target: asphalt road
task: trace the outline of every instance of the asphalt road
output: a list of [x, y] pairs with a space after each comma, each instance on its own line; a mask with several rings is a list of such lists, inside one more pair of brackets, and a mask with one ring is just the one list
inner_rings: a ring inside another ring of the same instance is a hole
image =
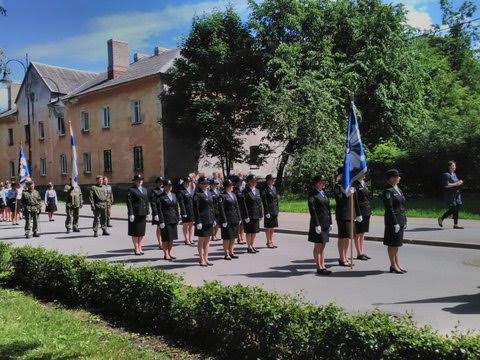
[[211, 257], [214, 267], [199, 268], [196, 247], [185, 246], [180, 238], [173, 251], [178, 258], [174, 263], [163, 260], [163, 253], [157, 249], [153, 226], [147, 224], [147, 234], [144, 244], [145, 255], [140, 257], [133, 255], [130, 239], [127, 235], [127, 221], [113, 221], [112, 235], [92, 238], [91, 219], [80, 218], [81, 233], [66, 234], [63, 225], [64, 217], [58, 216], [55, 222], [48, 222], [42, 214], [41, 228], [42, 236], [37, 239], [24, 239], [22, 226], [0, 223], [0, 240], [18, 246], [27, 245], [39, 245], [65, 253], [81, 254], [90, 259], [104, 259], [112, 262], [135, 266], [144, 265], [164, 270], [183, 273], [186, 281], [192, 284], [200, 284], [204, 281], [219, 280], [228, 284], [240, 283], [246, 285], [255, 285], [278, 292], [300, 294], [306, 299], [319, 305], [333, 302], [351, 311], [373, 311], [378, 310], [399, 315], [411, 314], [419, 325], [430, 325], [441, 332], [446, 333], [455, 328], [480, 330], [480, 250], [437, 247], [418, 245], [404, 245], [400, 251], [402, 266], [408, 270], [407, 275], [388, 274], [388, 261], [385, 247], [379, 242], [366, 242], [366, 252], [374, 259], [364, 262], [356, 261], [354, 270], [337, 266], [336, 239], [332, 239], [327, 247], [327, 262], [334, 273], [329, 277], [316, 276], [312, 256], [312, 246], [303, 235], [276, 234], [279, 249], [266, 249], [264, 233], [258, 234], [257, 243], [260, 253], [254, 255], [246, 253], [244, 245], [238, 248], [239, 260], [224, 261], [221, 242], [212, 242]]

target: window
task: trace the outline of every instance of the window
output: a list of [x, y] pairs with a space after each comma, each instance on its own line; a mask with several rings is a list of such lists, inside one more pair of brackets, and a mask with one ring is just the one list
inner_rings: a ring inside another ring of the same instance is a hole
[[141, 108], [140, 101], [136, 100], [138, 101], [133, 101], [131, 105], [131, 123], [134, 124], [140, 124], [141, 122]]
[[83, 155], [83, 159], [84, 173], [89, 174], [91, 173], [91, 153], [84, 153]]
[[101, 121], [102, 119], [101, 125], [103, 129], [111, 128], [110, 127], [110, 110], [109, 106], [106, 106], [102, 108], [101, 113]]
[[260, 146], [250, 146], [250, 153], [248, 159], [248, 164], [249, 164], [251, 168], [258, 168], [260, 160], [261, 151]]
[[9, 164], [9, 172], [10, 178], [16, 178], [15, 167], [15, 163], [12, 161], [10, 161]]
[[66, 175], [67, 173], [67, 159], [65, 154], [62, 154], [60, 157], [60, 167], [61, 175]]
[[43, 140], [45, 139], [45, 135], [44, 122], [40, 121], [38, 124], [38, 136], [39, 140]]
[[30, 125], [26, 124], [28, 125], [24, 125], [25, 139], [25, 143], [29, 143], [30, 141]]
[[63, 116], [59, 116], [57, 119], [58, 126], [58, 130], [59, 136], [64, 136], [65, 134], [65, 127], [64, 118]]
[[46, 159], [44, 158], [40, 158], [40, 174], [42, 177], [46, 176]]
[[137, 146], [139, 147], [134, 147], [134, 171], [136, 172], [143, 171], [143, 151], [141, 146]]
[[8, 144], [9, 146], [13, 146], [14, 145], [14, 141], [13, 130], [14, 129], [10, 128], [8, 130]]
[[88, 132], [90, 128], [89, 121], [89, 113], [85, 111], [84, 111], [82, 112], [81, 113], [81, 128], [82, 132]]
[[108, 150], [104, 150], [104, 172], [107, 173], [111, 173], [112, 171], [112, 162], [111, 151], [109, 148]]

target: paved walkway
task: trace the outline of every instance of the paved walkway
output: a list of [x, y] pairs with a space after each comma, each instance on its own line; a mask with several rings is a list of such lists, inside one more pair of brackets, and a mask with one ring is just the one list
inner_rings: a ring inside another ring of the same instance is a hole
[[[405, 233], [405, 242], [422, 245], [480, 249], [480, 221], [476, 220], [464, 220], [460, 222], [466, 228], [462, 230], [457, 230], [453, 229], [453, 222], [449, 219], [445, 220], [443, 229], [439, 227], [436, 219], [422, 218], [411, 218], [407, 221], [409, 226]], [[280, 213], [279, 218], [279, 228], [277, 232], [282, 233], [302, 235], [306, 235], [308, 230], [309, 222], [309, 215], [301, 213]], [[373, 216], [371, 220], [370, 231], [365, 239], [373, 241], [383, 241], [383, 232], [384, 230], [383, 217]], [[126, 207], [121, 205], [114, 205], [112, 209], [112, 218], [119, 220], [127, 220], [127, 216]], [[92, 214], [89, 206], [85, 206], [81, 211], [81, 216], [91, 217]], [[333, 231], [333, 235], [337, 234], [336, 224], [334, 220]], [[60, 213], [65, 209], [62, 203], [59, 207]]]
[[[227, 284], [256, 285], [272, 291], [293, 294], [300, 294], [308, 301], [321, 305], [333, 302], [352, 312], [367, 312], [379, 310], [400, 316], [410, 314], [421, 325], [430, 325], [442, 332], [453, 330], [458, 324], [460, 329], [480, 329], [480, 250], [438, 247], [407, 244], [400, 249], [401, 265], [410, 271], [405, 275], [388, 274], [388, 261], [385, 246], [378, 242], [368, 242], [365, 246], [366, 251], [373, 259], [369, 261], [355, 261], [354, 271], [338, 266], [336, 241], [332, 240], [326, 247], [326, 263], [334, 273], [329, 277], [320, 277], [315, 275], [315, 265], [312, 258], [312, 247], [304, 235], [286, 234], [276, 234], [278, 249], [265, 249], [265, 234], [259, 234], [256, 243], [261, 253], [253, 255], [246, 253], [245, 246], [238, 246], [239, 260], [224, 261], [221, 242], [212, 242], [210, 260], [214, 263], [214, 267], [202, 268], [198, 266], [197, 247], [185, 246], [181, 238], [175, 242], [174, 252], [178, 259], [173, 262], [163, 261], [163, 255], [156, 244], [154, 226], [147, 226], [143, 256], [133, 256], [131, 240], [127, 235], [127, 221], [114, 220], [110, 236], [92, 237], [91, 218], [80, 218], [81, 233], [65, 234], [63, 217], [57, 216], [55, 222], [48, 222], [46, 216], [42, 214], [40, 228], [42, 234], [40, 238], [24, 239], [23, 226], [13, 226], [9, 223], [0, 223], [0, 240], [19, 246], [28, 245], [41, 246], [68, 254], [81, 254], [90, 259], [101, 259], [130, 266], [142, 265], [183, 274], [187, 283], [197, 286], [205, 281], [218, 280]], [[294, 222], [297, 216], [282, 214], [281, 223]], [[299, 215], [298, 225], [303, 227], [305, 218]], [[124, 209], [118, 208], [115, 213], [124, 217]], [[449, 230], [431, 232], [439, 235]]]

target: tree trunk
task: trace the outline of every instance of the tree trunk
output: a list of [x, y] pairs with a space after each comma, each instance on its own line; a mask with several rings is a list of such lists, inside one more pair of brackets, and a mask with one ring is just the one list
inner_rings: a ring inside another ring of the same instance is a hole
[[295, 147], [296, 141], [292, 140], [290, 140], [287, 144], [284, 150], [281, 155], [281, 159], [278, 166], [277, 170], [277, 174], [276, 185], [277, 189], [281, 191], [282, 189], [284, 174], [285, 168], [291, 155], [292, 154]]

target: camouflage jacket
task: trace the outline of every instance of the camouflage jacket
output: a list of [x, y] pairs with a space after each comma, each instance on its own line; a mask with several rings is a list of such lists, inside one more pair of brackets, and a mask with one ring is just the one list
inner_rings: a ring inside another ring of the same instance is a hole
[[35, 213], [40, 213], [43, 201], [38, 191], [36, 190], [24, 190], [22, 194], [21, 202], [22, 202], [23, 207], [26, 212]]

